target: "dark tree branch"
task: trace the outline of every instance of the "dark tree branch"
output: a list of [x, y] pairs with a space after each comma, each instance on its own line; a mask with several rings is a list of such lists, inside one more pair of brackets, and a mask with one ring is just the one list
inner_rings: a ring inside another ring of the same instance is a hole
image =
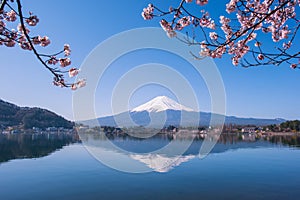
[[0, 12], [2, 12], [3, 11], [5, 6], [7, 2], [7, 0], [2, 0], [0, 6]]
[[56, 78], [60, 78], [60, 75], [53, 71], [53, 69], [51, 68], [44, 62], [35, 48], [32, 42], [31, 43], [31, 39], [27, 33], [24, 21], [22, 10], [22, 6], [20, 0], [16, 0], [18, 7], [18, 12], [20, 16], [20, 21], [23, 31], [23, 32], [33, 51], [39, 61], [53, 74]]

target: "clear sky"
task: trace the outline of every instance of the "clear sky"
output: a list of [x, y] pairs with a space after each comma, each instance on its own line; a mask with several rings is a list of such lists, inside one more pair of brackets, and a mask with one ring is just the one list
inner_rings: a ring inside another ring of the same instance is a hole
[[[33, 12], [40, 18], [40, 22], [33, 32], [49, 36], [52, 42], [49, 48], [42, 50], [48, 52], [59, 50], [66, 43], [70, 43], [72, 50], [72, 61], [74, 66], [80, 66], [86, 57], [97, 45], [113, 35], [133, 28], [152, 27], [159, 27], [158, 18], [151, 21], [144, 21], [141, 16], [141, 10], [151, 2], [165, 9], [170, 5], [176, 6], [178, 1], [143, 0], [135, 1], [130, 0], [114, 1], [101, 1], [91, 0], [87, 2], [82, 1], [32, 0], [30, 2], [24, 1], [24, 10]], [[299, 86], [300, 70], [291, 70], [288, 66], [272, 67], [245, 68], [232, 66], [230, 59], [227, 57], [215, 60], [224, 82], [227, 100], [227, 114], [244, 117], [300, 119]], [[0, 98], [21, 106], [40, 107], [51, 110], [69, 119], [73, 119], [72, 108], [72, 91], [68, 89], [62, 89], [52, 86], [52, 76], [34, 57], [31, 51], [21, 51], [19, 47], [12, 48], [0, 47], [1, 62], [0, 85]], [[154, 63], [161, 63], [173, 67], [190, 79], [193, 87], [198, 90], [198, 96], [202, 97], [200, 108], [204, 111], [210, 111], [208, 93], [202, 80], [196, 80], [191, 69], [187, 68], [181, 69], [185, 62], [165, 52], [150, 50], [129, 53], [112, 64], [110, 71], [111, 77], [105, 77], [109, 85], [103, 89], [107, 92], [96, 91], [96, 100], [103, 96], [111, 90], [114, 83], [127, 71], [141, 64]], [[131, 107], [141, 104], [158, 95], [165, 95], [175, 98], [173, 94], [166, 88], [156, 85], [151, 85], [138, 90], [130, 101]], [[224, 0], [217, 0], [216, 3], [210, 3], [208, 9], [215, 15], [224, 12]], [[110, 111], [106, 108], [110, 106], [108, 100], [99, 100], [96, 106], [99, 115], [108, 115]], [[201, 8], [196, 8], [193, 12], [198, 12]]]

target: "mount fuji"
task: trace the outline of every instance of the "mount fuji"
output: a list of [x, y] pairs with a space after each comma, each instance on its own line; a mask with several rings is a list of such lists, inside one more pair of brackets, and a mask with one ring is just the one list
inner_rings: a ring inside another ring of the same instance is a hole
[[181, 111], [194, 112], [193, 109], [190, 108], [180, 104], [173, 100], [165, 96], [159, 96], [155, 98], [146, 103], [135, 108], [130, 111], [133, 112], [141, 112], [146, 111], [150, 113], [153, 112], [160, 112], [168, 110], [174, 110]]
[[96, 125], [91, 123], [91, 121], [87, 121], [81, 122], [87, 125], [94, 126], [119, 126], [123, 127], [144, 126], [161, 126], [161, 123], [164, 122], [164, 126], [174, 125], [175, 126], [191, 126], [195, 127], [200, 125], [203, 126], [207, 126], [210, 124], [210, 120], [213, 115], [218, 118], [225, 117], [225, 124], [251, 125], [255, 125], [259, 126], [261, 125], [278, 124], [287, 121], [279, 118], [275, 119], [269, 119], [247, 118], [241, 118], [233, 116], [225, 116], [217, 114], [206, 112], [198, 112], [184, 105], [182, 105], [170, 98], [165, 96], [158, 96], [150, 101], [135, 108], [131, 110], [113, 116], [99, 117], [98, 120], [99, 124]]

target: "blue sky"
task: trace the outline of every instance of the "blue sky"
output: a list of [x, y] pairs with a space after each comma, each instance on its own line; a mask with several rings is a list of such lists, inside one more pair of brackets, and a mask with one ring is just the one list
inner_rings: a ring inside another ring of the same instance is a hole
[[[72, 61], [74, 66], [80, 66], [86, 57], [97, 45], [113, 35], [133, 28], [152, 27], [159, 27], [158, 20], [144, 21], [141, 16], [141, 10], [151, 2], [163, 8], [167, 8], [171, 4], [175, 6], [179, 1], [140, 0], [135, 2], [127, 0], [119, 1], [100, 1], [92, 0], [87, 3], [80, 1], [60, 1], [56, 0], [48, 1], [31, 0], [28, 4], [24, 3], [24, 9], [38, 15], [40, 22], [33, 32], [49, 36], [52, 42], [49, 48], [40, 50], [47, 52], [52, 52], [60, 49], [65, 43], [70, 43], [72, 50]], [[288, 119], [300, 119], [299, 86], [300, 70], [291, 70], [288, 66], [272, 67], [245, 68], [232, 66], [230, 59], [226, 58], [215, 60], [224, 82], [227, 100], [227, 114], [244, 117], [276, 118], [280, 117]], [[13, 48], [0, 47], [1, 58], [0, 89], [1, 94], [0, 98], [21, 106], [40, 107], [51, 110], [69, 119], [73, 119], [72, 108], [72, 91], [55, 87], [51, 84], [52, 76], [34, 57], [31, 52], [23, 51], [17, 47]], [[109, 93], [115, 82], [127, 71], [139, 65], [149, 63], [161, 63], [173, 67], [189, 79], [193, 87], [198, 91], [197, 95], [201, 100], [200, 108], [204, 111], [210, 111], [210, 102], [207, 90], [201, 78], [197, 79], [193, 74], [193, 70], [188, 67], [181, 67], [186, 64], [181, 60], [167, 53], [153, 50], [145, 50], [130, 53], [122, 57], [113, 63], [109, 73], [104, 88], [105, 92], [98, 90], [96, 94], [96, 107], [98, 115], [108, 115], [110, 112], [108, 108], [109, 98], [103, 100], [103, 96]], [[158, 95], [167, 95], [176, 98], [167, 88], [155, 85], [143, 87], [135, 93], [130, 101], [131, 107], [141, 104]], [[224, 0], [219, 0], [220, 6], [209, 4], [208, 9], [215, 15], [223, 12]], [[194, 12], [200, 11], [201, 7], [195, 7]]]

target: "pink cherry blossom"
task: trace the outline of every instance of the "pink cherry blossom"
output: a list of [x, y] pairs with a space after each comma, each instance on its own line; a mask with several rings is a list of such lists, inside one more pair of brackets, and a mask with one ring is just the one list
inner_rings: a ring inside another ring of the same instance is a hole
[[260, 54], [256, 57], [260, 60], [263, 60], [264, 59], [264, 55]]
[[30, 17], [26, 19], [27, 24], [30, 26], [36, 26], [36, 25], [39, 21], [39, 20], [35, 14], [34, 16], [30, 16]]
[[[208, 12], [203, 12], [202, 16], [197, 21], [196, 19], [196, 23], [199, 23], [200, 26], [205, 27], [212, 29], [215, 29], [215, 25], [214, 20], [211, 19]], [[194, 22], [195, 24], [195, 19]]]
[[46, 62], [51, 65], [56, 65], [58, 62], [57, 58], [55, 56], [51, 56], [51, 58]]
[[19, 42], [20, 47], [25, 50], [32, 50], [32, 47], [31, 47], [29, 42]]
[[207, 4], [208, 2], [208, 0], [196, 0], [196, 4], [201, 5], [202, 6]]
[[176, 37], [177, 35], [177, 33], [173, 30], [167, 32], [167, 36], [170, 38]]
[[233, 56], [235, 57], [232, 57], [232, 63], [235, 67], [236, 66], [239, 64], [239, 58], [237, 56]]
[[49, 45], [50, 43], [50, 41], [48, 37], [46, 36], [40, 38], [40, 43], [41, 41], [40, 45], [44, 47]]
[[256, 33], [252, 33], [248, 36], [247, 41], [248, 42], [254, 40], [257, 36], [257, 34]]
[[12, 22], [16, 21], [17, 17], [16, 16], [16, 12], [12, 10], [6, 13], [6, 18], [4, 18], [8, 21]]
[[231, 13], [235, 11], [236, 9], [236, 4], [238, 0], [232, 0], [227, 4], [226, 5], [226, 11], [229, 13]]
[[179, 20], [178, 21], [177, 23], [181, 25], [183, 27], [189, 26], [191, 22], [190, 17], [188, 16], [186, 16], [184, 17]]
[[210, 31], [209, 36], [212, 40], [217, 40], [218, 38], [218, 34], [215, 32], [211, 32]]
[[65, 44], [64, 47], [64, 52], [65, 56], [69, 56], [71, 54], [71, 50], [69, 45], [67, 44]]
[[209, 56], [213, 58], [221, 58], [222, 56], [226, 51], [226, 47], [225, 46], [221, 46], [216, 49], [212, 51], [210, 49], [210, 53]]
[[40, 36], [36, 36], [32, 38], [32, 40], [33, 44], [37, 45], [41, 44], [41, 37]]
[[2, 32], [6, 26], [6, 24], [2, 21], [0, 19], [0, 32]]
[[55, 86], [62, 87], [62, 88], [66, 86], [64, 79], [59, 79], [61, 80], [54, 80], [53, 83]]
[[254, 46], [255, 44], [255, 47], [260, 47], [261, 45], [261, 43], [259, 42], [255, 42]]
[[70, 65], [71, 64], [71, 60], [68, 58], [62, 58], [60, 59], [59, 60], [61, 68], [62, 67], [66, 67]]
[[86, 80], [84, 79], [80, 79], [76, 84], [78, 88], [80, 88], [86, 86]]
[[[18, 24], [17, 29], [19, 32], [24, 33], [24, 32], [23, 28], [21, 24]], [[26, 27], [25, 26], [26, 34], [29, 34], [30, 32], [30, 30]]]
[[149, 4], [147, 8], [144, 8], [142, 14], [141, 12], [142, 17], [146, 20], [151, 20], [153, 18], [153, 14], [154, 10], [153, 4]]
[[170, 23], [169, 24], [166, 20], [162, 19], [160, 22], [161, 27], [165, 30], [163, 31], [167, 31], [166, 32], [168, 36], [168, 37], [173, 38], [171, 37], [176, 37], [177, 34], [176, 33], [173, 29]]
[[296, 69], [297, 68], [297, 64], [292, 64], [289, 66], [293, 69]]
[[200, 44], [201, 49], [203, 49], [207, 48], [207, 46], [206, 41], [202, 41]]
[[165, 30], [164, 31], [168, 32], [169, 31], [173, 30], [170, 24], [171, 23], [169, 23], [164, 19], [163, 18], [160, 22], [161, 27]]
[[71, 68], [69, 71], [69, 77], [73, 77], [77, 75], [79, 72], [79, 70], [75, 68]]
[[77, 84], [72, 84], [71, 86], [71, 90], [77, 90]]
[[5, 46], [10, 47], [14, 47], [16, 43], [14, 40], [8, 40], [4, 42]]
[[292, 43], [290, 40], [288, 43], [283, 42], [285, 43], [283, 43], [283, 48], [285, 49], [289, 49], [291, 47]]

